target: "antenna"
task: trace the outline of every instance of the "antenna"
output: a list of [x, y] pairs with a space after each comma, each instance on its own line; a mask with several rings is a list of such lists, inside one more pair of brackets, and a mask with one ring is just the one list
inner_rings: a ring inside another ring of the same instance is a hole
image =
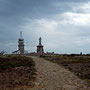
[[20, 31], [20, 38], [22, 38], [22, 31]]

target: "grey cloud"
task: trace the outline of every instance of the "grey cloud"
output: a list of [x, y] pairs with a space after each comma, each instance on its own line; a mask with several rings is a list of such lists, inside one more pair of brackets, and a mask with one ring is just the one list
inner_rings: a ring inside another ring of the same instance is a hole
[[[45, 51], [53, 51], [61, 53], [70, 53], [75, 52], [79, 53], [79, 51], [82, 51], [86, 53], [90, 51], [89, 48], [88, 49], [90, 43], [88, 42], [90, 37], [89, 36], [90, 31], [89, 28], [90, 28], [89, 25], [83, 26], [66, 23], [66, 25], [63, 21], [65, 20], [68, 22], [68, 19], [65, 18], [60, 15], [67, 12], [82, 13], [80, 12], [83, 10], [80, 11], [76, 9], [76, 11], [73, 10], [73, 7], [75, 7], [81, 3], [83, 4], [88, 2], [90, 0], [0, 0], [0, 48], [1, 46], [0, 50], [4, 49], [8, 51], [9, 52], [14, 50], [17, 49], [17, 40], [19, 37], [19, 31], [23, 31], [23, 37], [25, 40], [26, 49], [29, 51], [34, 51], [36, 50], [36, 46], [38, 43], [38, 39], [41, 35], [43, 39], [43, 43], [45, 46]], [[57, 3], [59, 3], [59, 6], [53, 6]], [[84, 15], [85, 13], [86, 12], [82, 12]], [[64, 23], [62, 24], [61, 24], [62, 22]], [[11, 47], [10, 49], [8, 48]], [[86, 51], [85, 49], [86, 47]], [[72, 20], [71, 21], [72, 23]]]

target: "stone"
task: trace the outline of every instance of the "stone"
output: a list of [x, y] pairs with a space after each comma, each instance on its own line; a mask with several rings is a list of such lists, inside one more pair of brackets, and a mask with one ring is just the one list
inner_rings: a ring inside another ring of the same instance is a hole
[[35, 82], [35, 85], [38, 86], [41, 84], [39, 82]]
[[77, 87], [76, 86], [68, 85], [63, 85], [63, 90], [77, 90]]

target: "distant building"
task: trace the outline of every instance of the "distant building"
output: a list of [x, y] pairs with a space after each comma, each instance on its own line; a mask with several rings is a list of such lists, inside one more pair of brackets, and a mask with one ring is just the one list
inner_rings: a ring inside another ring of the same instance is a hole
[[22, 32], [20, 32], [20, 38], [18, 40], [18, 50], [17, 50], [11, 53], [14, 54], [19, 54], [23, 55], [27, 53], [29, 53], [25, 50], [24, 49], [24, 39], [22, 37]]
[[42, 38], [40, 36], [39, 41], [39, 45], [37, 45], [37, 52], [33, 52], [27, 53], [29, 52], [25, 50], [24, 47], [25, 46], [24, 43], [24, 39], [22, 37], [22, 32], [20, 32], [20, 38], [18, 40], [18, 50], [17, 50], [11, 53], [14, 54], [16, 54], [25, 55], [23, 54], [33, 56], [47, 55], [51, 56], [52, 55], [58, 55], [56, 53], [52, 52], [46, 52], [45, 54], [44, 49], [43, 47], [44, 47], [42, 44]]
[[39, 41], [39, 45], [37, 47], [37, 54], [40, 55], [44, 54], [44, 51], [42, 43], [42, 38], [40, 36]]
[[22, 32], [20, 32], [20, 38], [18, 40], [18, 50], [21, 52], [19, 53], [23, 55], [24, 53], [24, 39], [22, 37]]

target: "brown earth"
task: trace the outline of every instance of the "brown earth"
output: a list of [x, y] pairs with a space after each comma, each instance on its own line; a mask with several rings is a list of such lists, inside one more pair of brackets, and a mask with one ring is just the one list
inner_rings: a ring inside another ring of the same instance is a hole
[[[76, 76], [74, 76], [76, 75], [63, 67], [55, 63], [50, 62], [42, 58], [36, 57], [32, 57], [35, 62], [37, 71], [37, 76], [35, 81], [35, 85], [32, 89], [30, 86], [23, 86], [25, 85], [21, 86], [17, 86], [16, 88], [10, 89], [0, 89], [1, 90], [90, 90], [90, 86], [89, 88], [87, 81], [86, 83], [86, 80], [82, 80]], [[25, 74], [22, 72], [21, 70], [22, 74]], [[12, 76], [11, 74], [10, 78]]]
[[89, 88], [87, 81], [86, 83], [86, 80], [82, 80], [76, 76], [74, 76], [76, 75], [63, 67], [58, 65], [58, 64], [47, 61], [41, 58], [35, 57], [33, 57], [34, 60], [36, 64], [37, 74], [37, 78], [35, 83], [35, 87], [29, 90], [90, 90], [90, 86]]

